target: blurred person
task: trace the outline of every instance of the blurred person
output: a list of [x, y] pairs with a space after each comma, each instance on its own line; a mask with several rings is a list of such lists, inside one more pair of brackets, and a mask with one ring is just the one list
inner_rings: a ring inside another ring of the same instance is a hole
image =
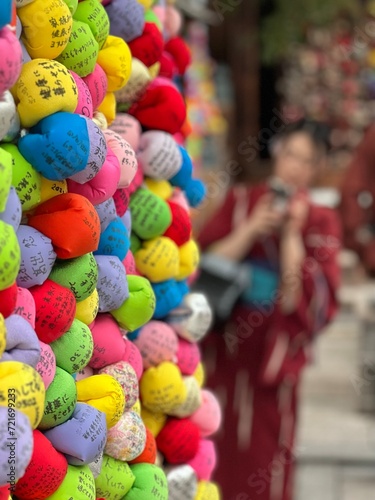
[[343, 239], [345, 247], [355, 251], [359, 256], [364, 267], [369, 275], [375, 276], [375, 125], [372, 125], [367, 131], [363, 139], [356, 149], [346, 172], [344, 178], [341, 188], [341, 198], [340, 211], [342, 219], [343, 229]]
[[340, 247], [341, 232], [338, 216], [332, 209], [315, 205], [309, 200], [308, 189], [326, 163], [328, 147], [324, 125], [315, 122], [302, 120], [288, 126], [275, 139], [272, 147], [273, 175], [266, 183], [254, 186], [239, 185], [230, 189], [222, 206], [200, 233], [199, 239], [202, 250], [238, 262], [247, 262], [251, 270], [252, 284], [243, 296], [220, 335], [213, 333], [204, 341], [203, 350], [207, 369], [208, 385], [218, 393], [223, 405], [223, 424], [217, 440], [218, 452], [218, 466], [215, 479], [221, 484], [224, 500], [291, 500], [293, 495], [293, 470], [297, 456], [294, 450], [297, 415], [298, 390], [302, 369], [311, 358], [311, 345], [317, 333], [332, 319], [337, 307], [335, 292], [339, 284], [339, 270], [337, 258]]

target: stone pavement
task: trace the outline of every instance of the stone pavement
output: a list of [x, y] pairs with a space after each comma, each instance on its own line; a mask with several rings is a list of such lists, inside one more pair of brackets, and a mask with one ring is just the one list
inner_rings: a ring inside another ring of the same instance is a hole
[[[298, 439], [296, 452], [298, 464], [296, 483], [295, 500], [365, 500], [375, 499], [375, 411], [361, 411], [368, 401], [375, 405], [375, 391], [371, 394], [375, 384], [375, 370], [362, 367], [372, 361], [375, 368], [375, 356], [366, 348], [367, 344], [364, 340], [364, 327], [359, 314], [352, 309], [350, 312], [343, 310], [329, 328], [320, 337], [316, 346], [315, 363], [306, 370], [301, 390], [301, 401]], [[373, 329], [368, 327], [366, 335], [375, 337], [375, 323]], [[368, 290], [375, 294], [375, 284], [364, 292], [368, 297]], [[343, 290], [343, 295], [352, 295], [353, 290]]]

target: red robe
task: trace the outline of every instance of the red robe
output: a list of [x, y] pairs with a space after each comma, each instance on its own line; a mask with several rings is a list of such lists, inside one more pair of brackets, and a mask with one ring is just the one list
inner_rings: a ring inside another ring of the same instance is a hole
[[[224, 417], [221, 431], [217, 437], [218, 463], [215, 478], [221, 486], [224, 500], [291, 500], [293, 488], [293, 467], [295, 462], [294, 439], [297, 411], [297, 389], [301, 371], [310, 357], [311, 341], [333, 316], [337, 306], [335, 294], [339, 281], [339, 270], [337, 256], [340, 246], [340, 225], [336, 213], [331, 209], [311, 205], [303, 237], [306, 250], [306, 257], [301, 269], [303, 293], [299, 305], [293, 313], [286, 315], [280, 309], [281, 298], [277, 292], [274, 297], [256, 308], [243, 305], [236, 306], [229, 323], [221, 334], [213, 331], [203, 344], [203, 354], [207, 369], [207, 385], [216, 391], [222, 403]], [[230, 233], [235, 223], [250, 213], [260, 196], [268, 189], [262, 185], [241, 191], [237, 189], [231, 190], [221, 208], [202, 231], [199, 240], [203, 250]], [[257, 243], [252, 249], [248, 257], [278, 260], [279, 241], [277, 237], [272, 237], [262, 243]]]
[[[363, 264], [368, 273], [375, 275], [375, 233], [366, 240], [361, 242], [360, 234], [360, 230], [368, 225], [375, 225], [375, 125], [372, 125], [367, 131], [362, 141], [356, 149], [351, 162], [346, 171], [341, 191], [341, 203], [340, 210], [344, 232], [344, 242], [346, 247], [356, 251], [360, 257]], [[364, 197], [362, 205], [361, 202], [361, 196]]]

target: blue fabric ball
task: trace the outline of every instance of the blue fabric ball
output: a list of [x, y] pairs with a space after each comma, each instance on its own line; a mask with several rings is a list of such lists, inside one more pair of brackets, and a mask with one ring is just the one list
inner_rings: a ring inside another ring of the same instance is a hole
[[180, 287], [174, 279], [169, 280], [158, 283], [151, 283], [156, 299], [156, 305], [153, 317], [155, 319], [161, 319], [168, 315], [169, 312], [180, 305], [183, 299], [183, 295], [182, 291]]
[[204, 183], [199, 179], [192, 179], [185, 188], [185, 194], [191, 207], [196, 207], [200, 205], [204, 199], [206, 195], [206, 188]]
[[130, 247], [130, 241], [126, 227], [120, 217], [118, 217], [110, 222], [105, 231], [101, 234], [98, 249], [94, 253], [94, 255], [106, 255], [117, 256], [122, 261], [125, 257]]
[[191, 159], [185, 148], [181, 146], [179, 146], [181, 153], [183, 161], [182, 165], [180, 169], [169, 181], [173, 186], [183, 189], [188, 185], [191, 180], [192, 175], [193, 171], [193, 167]]
[[76, 114], [64, 112], [57, 112], [43, 119], [30, 129], [30, 133], [20, 138], [18, 144], [19, 150], [26, 160], [40, 173], [46, 178], [50, 180], [64, 180], [84, 170], [89, 159], [90, 149], [89, 131], [85, 117]]

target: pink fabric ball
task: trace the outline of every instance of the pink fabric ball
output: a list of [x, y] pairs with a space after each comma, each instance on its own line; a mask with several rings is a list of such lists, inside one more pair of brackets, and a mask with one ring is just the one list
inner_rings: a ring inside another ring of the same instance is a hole
[[187, 464], [191, 466], [197, 474], [198, 480], [210, 481], [214, 470], [216, 465], [216, 452], [214, 444], [212, 441], [205, 439], [201, 439], [198, 447], [198, 451], [194, 458], [188, 461]]
[[76, 108], [74, 112], [76, 114], [80, 114], [90, 118], [94, 117], [93, 116], [93, 105], [92, 98], [91, 94], [87, 85], [81, 77], [71, 70], [70, 72], [74, 79], [77, 86], [78, 92], [78, 103]]
[[143, 326], [134, 342], [139, 349], [142, 356], [144, 368], [146, 369], [152, 366], [156, 366], [165, 361], [175, 361], [178, 347], [178, 336], [170, 326], [163, 322], [154, 320]]
[[117, 188], [120, 178], [121, 171], [119, 162], [115, 154], [112, 152], [109, 146], [108, 149], [106, 159], [98, 174], [91, 180], [84, 184], [80, 184], [70, 179], [67, 179], [68, 191], [74, 193], [79, 194], [87, 198], [93, 205], [97, 205], [107, 200], [113, 196]]
[[91, 367], [87, 366], [86, 366], [76, 374], [76, 381], [82, 380], [91, 376], [95, 374], [94, 370]]
[[83, 78], [91, 94], [92, 98], [93, 109], [96, 110], [100, 105], [103, 101], [106, 95], [107, 91], [108, 84], [107, 77], [104, 71], [99, 64], [96, 64], [93, 72], [87, 76]]
[[192, 343], [185, 340], [186, 339], [179, 338], [177, 354], [177, 365], [183, 375], [192, 375], [195, 371], [201, 359], [201, 354], [197, 343]]
[[117, 113], [115, 120], [111, 124], [109, 128], [118, 134], [129, 143], [133, 150], [136, 152], [138, 151], [141, 136], [142, 132], [141, 126], [138, 120], [132, 116], [128, 114], [124, 113]]
[[135, 344], [131, 341], [123, 337], [123, 343], [125, 348], [125, 352], [122, 357], [122, 360], [128, 362], [133, 368], [139, 381], [141, 377], [143, 372], [143, 362], [141, 354], [139, 350]]
[[56, 360], [55, 355], [51, 347], [43, 342], [39, 340], [40, 348], [40, 358], [35, 368], [35, 369], [40, 375], [44, 384], [46, 390], [52, 382], [55, 376], [56, 368]]
[[129, 249], [125, 258], [122, 262], [125, 268], [127, 276], [128, 275], [140, 275], [137, 270], [136, 267], [134, 256], [131, 251]]
[[36, 309], [35, 302], [33, 296], [29, 290], [25, 288], [18, 287], [18, 291], [16, 305], [14, 312], [14, 314], [17, 314], [25, 318], [29, 322], [31, 326], [35, 329], [35, 325]]
[[0, 30], [0, 55], [1, 53], [0, 62], [0, 95], [6, 90], [10, 89], [16, 82], [20, 74], [22, 65], [22, 49], [15, 33], [8, 27], [5, 27]]
[[201, 393], [202, 402], [200, 407], [190, 416], [190, 420], [194, 422], [198, 427], [200, 431], [200, 435], [203, 437], [207, 437], [217, 432], [221, 424], [222, 416], [221, 408], [215, 395], [210, 391], [202, 388]]
[[181, 14], [175, 7], [171, 6], [167, 6], [165, 13], [165, 21], [164, 25], [165, 31], [165, 37], [168, 39], [178, 35], [180, 33], [182, 26], [182, 18]]
[[129, 143], [121, 136], [114, 131], [107, 129], [104, 133], [107, 143], [119, 161], [120, 167], [120, 179], [118, 184], [118, 188], [127, 188], [133, 180], [137, 171], [138, 165], [135, 153]]
[[96, 318], [94, 325], [91, 330], [94, 343], [94, 351], [89, 363], [90, 368], [99, 369], [122, 360], [125, 354], [125, 347], [120, 330], [116, 322], [110, 314], [99, 314]]

